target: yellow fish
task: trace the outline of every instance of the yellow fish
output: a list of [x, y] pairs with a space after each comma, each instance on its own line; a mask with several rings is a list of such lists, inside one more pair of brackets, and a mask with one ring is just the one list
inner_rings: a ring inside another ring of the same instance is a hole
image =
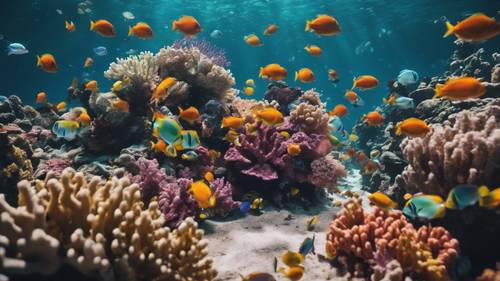
[[280, 111], [273, 107], [268, 107], [255, 113], [255, 117], [263, 121], [265, 124], [270, 125], [276, 125], [284, 122], [284, 118], [282, 113]]
[[358, 136], [355, 134], [350, 134], [349, 137], [349, 141], [354, 142], [358, 141], [359, 140], [359, 136]]
[[304, 261], [304, 257], [301, 253], [289, 251], [288, 249], [281, 257], [281, 261], [288, 266], [295, 266], [299, 265]]
[[208, 185], [202, 180], [198, 180], [198, 181], [192, 183], [188, 191], [192, 194], [193, 198], [197, 201], [200, 207], [201, 208], [205, 209], [206, 208], [212, 208], [216, 206], [216, 199], [212, 191]]
[[299, 280], [303, 277], [304, 271], [304, 267], [300, 266], [292, 266], [287, 269], [283, 268], [280, 268], [279, 271], [280, 272], [287, 278], [290, 280], [294, 281], [298, 281]]
[[253, 95], [254, 93], [254, 89], [251, 87], [245, 87], [244, 89], [244, 93], [247, 95]]
[[307, 230], [310, 231], [314, 230], [314, 229], [317, 224], [319, 219], [317, 215], [316, 215], [312, 217], [307, 220], [306, 224], [307, 226]]
[[229, 117], [224, 117], [221, 124], [221, 128], [225, 128], [238, 129], [242, 127], [245, 123], [245, 119], [241, 117], [227, 116]]
[[207, 171], [204, 176], [204, 178], [207, 182], [211, 182], [214, 181], [214, 175], [211, 171]]
[[174, 85], [177, 81], [176, 78], [172, 77], [167, 77], [157, 86], [153, 94], [152, 98], [157, 99], [159, 99], [167, 95], [167, 93], [168, 89]]
[[251, 209], [262, 209], [263, 205], [263, 199], [261, 198], [255, 198], [252, 203], [251, 205]]
[[67, 108], [65, 107], [67, 106], [66, 102], [62, 101], [64, 102], [61, 102], [56, 105], [56, 109], [60, 112], [66, 111]]
[[255, 83], [253, 79], [248, 79], [247, 81], [246, 79], [245, 85], [251, 87], [255, 86]]
[[379, 191], [369, 195], [368, 198], [371, 203], [381, 208], [386, 209], [392, 209], [397, 207], [397, 203], [393, 201], [390, 197], [383, 193]]

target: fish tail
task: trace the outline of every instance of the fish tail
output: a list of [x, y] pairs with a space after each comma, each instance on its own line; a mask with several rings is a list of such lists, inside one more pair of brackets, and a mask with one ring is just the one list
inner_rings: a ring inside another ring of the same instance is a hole
[[181, 115], [182, 114], [184, 110], [179, 106], [178, 105], [179, 115]]
[[454, 29], [455, 27], [448, 21], [447, 20], [446, 25], [447, 30], [446, 32], [443, 36], [443, 38], [445, 38], [449, 36], [454, 33]]
[[296, 70], [295, 75], [294, 81], [296, 81], [298, 78], [298, 73]]
[[173, 31], [177, 30], [177, 23], [174, 19], [174, 21], [172, 21], [172, 29]]
[[484, 185], [478, 188], [479, 200], [479, 205], [482, 207], [487, 206], [488, 201], [490, 201], [491, 197], [489, 189]]
[[128, 35], [129, 36], [133, 36], [134, 34], [132, 27], [133, 26], [129, 26]]
[[396, 130], [395, 134], [398, 136], [402, 134], [401, 126], [401, 122], [398, 122], [396, 126]]
[[310, 22], [308, 19], [306, 22], [305, 31], [307, 31], [305, 32], [310, 31]]
[[95, 22], [91, 20], [90, 23], [90, 30], [94, 30]]
[[37, 57], [37, 65], [39, 68], [42, 64], [41, 63], [41, 58], [38, 54]]
[[351, 88], [352, 91], [355, 87], [356, 85], [356, 79], [354, 76], [353, 80], [353, 84]]
[[69, 28], [70, 23], [67, 21], [65, 21], [65, 28]]
[[442, 84], [437, 84], [435, 90], [435, 96], [434, 94], [433, 98], [438, 98], [442, 96], [442, 88], [445, 86]]
[[155, 145], [156, 144], [152, 141], [150, 142], [151, 144], [151, 149], [154, 149]]
[[441, 205], [434, 217], [435, 218], [442, 218], [444, 217], [446, 213], [446, 209], [445, 207]]
[[264, 71], [264, 68], [262, 67], [260, 67], [259, 76], [259, 77], [263, 77], [264, 76], [264, 72], [263, 74]]

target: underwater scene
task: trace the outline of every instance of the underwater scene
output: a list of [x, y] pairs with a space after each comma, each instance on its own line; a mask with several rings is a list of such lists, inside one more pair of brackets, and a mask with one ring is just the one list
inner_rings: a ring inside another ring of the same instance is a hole
[[308, 0], [21, 0], [1, 2], [0, 10], [0, 281], [110, 281], [117, 280], [140, 281], [282, 281], [363, 280], [376, 281], [459, 280], [500, 281], [500, 35], [500, 0]]

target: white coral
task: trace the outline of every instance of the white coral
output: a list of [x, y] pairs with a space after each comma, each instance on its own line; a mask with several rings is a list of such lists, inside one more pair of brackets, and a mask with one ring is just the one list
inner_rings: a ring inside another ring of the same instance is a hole
[[151, 85], [156, 85], [159, 79], [158, 74], [158, 65], [156, 57], [152, 52], [142, 52], [138, 55], [133, 55], [126, 58], [117, 58], [117, 61], [112, 63], [107, 71], [104, 72], [104, 76], [109, 79], [120, 80], [127, 78], [131, 80], [136, 84], [148, 83]]

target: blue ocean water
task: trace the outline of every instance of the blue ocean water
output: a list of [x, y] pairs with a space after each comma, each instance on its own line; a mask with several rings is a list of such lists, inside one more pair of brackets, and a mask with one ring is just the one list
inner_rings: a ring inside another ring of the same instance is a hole
[[[363, 109], [350, 108], [351, 112], [345, 119], [346, 125], [351, 125], [364, 113], [378, 105], [387, 93], [385, 82], [395, 78], [401, 69], [409, 68], [418, 72], [422, 78], [441, 73], [447, 68], [453, 48], [453, 37], [443, 39], [446, 18], [454, 23], [473, 13], [482, 12], [490, 16], [498, 16], [500, 2], [489, 0], [446, 0], [442, 1], [428, 0], [333, 0], [329, 1], [311, 0], [214, 0], [210, 1], [178, 0], [99, 0], [87, 5], [92, 11], [82, 14], [77, 13], [79, 1], [71, 0], [2, 1], [0, 12], [0, 32], [4, 39], [0, 42], [5, 48], [9, 42], [23, 43], [31, 53], [21, 56], [0, 55], [0, 95], [17, 94], [27, 103], [33, 103], [36, 92], [45, 91], [51, 103], [66, 99], [66, 91], [73, 77], [82, 77], [86, 71], [90, 79], [96, 79], [103, 90], [109, 88], [111, 83], [103, 77], [103, 73], [116, 57], [125, 57], [130, 49], [138, 51], [148, 50], [153, 52], [183, 37], [177, 32], [171, 32], [171, 22], [183, 15], [196, 16], [204, 31], [196, 37], [208, 40], [226, 51], [237, 83], [236, 87], [241, 89], [246, 79], [253, 78], [256, 82], [255, 98], [261, 98], [268, 82], [258, 78], [259, 67], [272, 63], [280, 63], [290, 72], [285, 82], [304, 89], [315, 88], [324, 95], [330, 107], [338, 103], [346, 103], [343, 97], [345, 90], [352, 86], [352, 77], [363, 74], [377, 75], [382, 85], [375, 90], [360, 94], [367, 104]], [[342, 31], [340, 35], [332, 37], [320, 37], [312, 33], [304, 32], [305, 22], [319, 14], [328, 14], [338, 18]], [[103, 38], [89, 30], [89, 21], [102, 18], [111, 21], [116, 27], [118, 36], [114, 38]], [[128, 26], [143, 20], [151, 25], [155, 33], [155, 39], [146, 41], [127, 36]], [[57, 58], [60, 70], [57, 74], [46, 73], [36, 67], [36, 54], [51, 53]], [[293, 73], [303, 67], [309, 67], [316, 73], [316, 82], [309, 84], [302, 84], [293, 80]], [[243, 37], [251, 33], [259, 34], [264, 43], [263, 47], [251, 47], [244, 42]], [[323, 55], [319, 57], [310, 56], [303, 48], [309, 44], [319, 45], [323, 50]], [[327, 78], [327, 71], [331, 67], [339, 73], [340, 83], [333, 85]], [[262, 31], [271, 23], [279, 24], [279, 31], [271, 36], [263, 36]], [[71, 20], [76, 24], [77, 32], [69, 33], [64, 29], [64, 20]], [[108, 50], [108, 54], [101, 57], [94, 55], [93, 48], [104, 45]], [[82, 68], [85, 58], [91, 56], [94, 60], [94, 66], [89, 69]], [[125, 10], [135, 14], [135, 19], [127, 21], [122, 15]], [[214, 39], [209, 34], [217, 29], [223, 31], [223, 37]], [[488, 45], [498, 44], [498, 40], [491, 40], [483, 45], [488, 49]]]

